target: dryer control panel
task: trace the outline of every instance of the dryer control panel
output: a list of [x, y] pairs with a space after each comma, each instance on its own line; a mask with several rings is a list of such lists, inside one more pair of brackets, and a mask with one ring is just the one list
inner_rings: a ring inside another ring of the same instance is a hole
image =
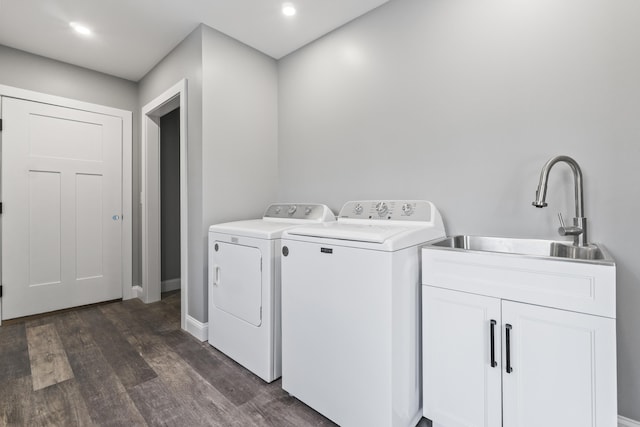
[[374, 201], [370, 200], [368, 201], [351, 201], [346, 203], [340, 211], [339, 218], [358, 219], [381, 220], [422, 221], [431, 221], [432, 211], [432, 205], [429, 201], [417, 200], [382, 200]]
[[263, 217], [265, 219], [269, 218], [274, 219], [287, 219], [306, 220], [320, 222], [331, 221], [335, 220], [335, 216], [328, 207], [322, 204], [307, 204], [287, 203], [271, 204], [266, 210]]

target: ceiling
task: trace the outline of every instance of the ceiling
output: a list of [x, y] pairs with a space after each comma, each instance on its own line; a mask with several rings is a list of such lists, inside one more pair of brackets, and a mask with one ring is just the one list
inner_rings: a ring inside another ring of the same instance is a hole
[[[138, 81], [157, 63], [202, 22], [274, 58], [278, 59], [390, 0], [0, 0], [0, 44], [134, 81]], [[94, 34], [80, 37], [68, 24], [73, 21], [90, 27]], [[290, 17], [284, 16], [280, 10], [285, 2], [291, 3], [297, 8], [297, 15]]]

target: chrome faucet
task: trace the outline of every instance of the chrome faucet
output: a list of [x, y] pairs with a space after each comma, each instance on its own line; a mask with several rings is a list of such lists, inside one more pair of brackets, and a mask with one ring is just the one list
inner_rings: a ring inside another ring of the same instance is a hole
[[587, 231], [587, 220], [584, 216], [582, 173], [578, 163], [570, 157], [561, 155], [551, 158], [543, 167], [540, 175], [540, 179], [536, 194], [536, 200], [531, 204], [536, 207], [542, 208], [547, 206], [546, 200], [547, 187], [549, 172], [554, 165], [559, 162], [565, 162], [570, 166], [573, 173], [575, 192], [575, 204], [576, 216], [573, 220], [573, 226], [566, 226], [561, 214], [559, 214], [560, 224], [558, 231], [560, 235], [565, 236], [569, 235], [574, 237], [574, 245], [579, 246], [588, 246]]

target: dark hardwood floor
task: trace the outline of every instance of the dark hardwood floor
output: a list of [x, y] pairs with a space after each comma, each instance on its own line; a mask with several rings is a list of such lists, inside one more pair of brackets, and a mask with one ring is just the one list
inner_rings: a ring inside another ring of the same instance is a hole
[[[0, 426], [9, 426], [249, 426], [281, 427], [336, 426], [332, 422], [283, 391], [280, 380], [268, 384], [204, 342], [200, 342], [180, 329], [180, 291], [163, 295], [162, 301], [146, 305], [136, 299], [109, 303], [5, 322], [0, 327]], [[426, 427], [431, 424], [423, 418], [418, 426]]]
[[135, 299], [7, 322], [0, 326], [0, 425], [15, 426], [87, 426], [94, 425], [117, 426], [334, 426], [331, 422], [282, 390], [280, 380], [269, 385], [207, 344], [201, 343], [180, 329], [180, 293], [176, 292], [164, 296], [161, 302], [146, 305]]

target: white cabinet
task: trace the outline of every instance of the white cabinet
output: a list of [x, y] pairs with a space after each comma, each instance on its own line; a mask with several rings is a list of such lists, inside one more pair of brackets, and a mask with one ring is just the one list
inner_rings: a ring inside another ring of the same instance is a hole
[[[425, 416], [441, 426], [452, 427], [498, 427], [502, 426], [501, 415], [501, 370], [499, 361], [501, 356], [500, 307], [500, 299], [423, 286], [423, 411]], [[494, 333], [493, 346], [491, 336], [492, 328]], [[493, 348], [494, 367], [491, 366]]]
[[502, 301], [503, 342], [506, 342], [506, 333], [510, 334], [510, 346], [503, 351], [503, 426], [532, 427], [602, 426], [613, 427], [617, 425], [615, 326], [614, 319], [507, 301]]
[[[540, 305], [539, 296], [534, 296], [535, 305], [527, 297], [535, 294], [535, 288], [527, 287], [526, 293], [511, 292], [508, 298], [502, 298], [490, 279], [481, 275], [468, 276], [464, 286], [458, 260], [443, 258], [441, 251], [423, 249], [423, 413], [438, 427], [616, 427], [617, 420], [615, 318], [556, 308], [554, 300], [549, 306]], [[607, 290], [606, 284], [585, 270], [580, 273], [580, 278], [591, 281], [592, 289], [600, 286]], [[593, 301], [593, 312], [611, 311], [611, 306]], [[541, 278], [564, 277], [562, 273], [534, 271]], [[563, 288], [563, 282], [558, 282], [554, 292], [570, 296]], [[604, 276], [614, 278], [613, 285], [609, 287], [615, 301], [615, 273]], [[529, 275], [533, 271], [524, 264], [516, 268]], [[504, 262], [499, 255], [493, 267], [498, 270]], [[591, 294], [609, 302], [612, 296]], [[477, 260], [469, 258], [462, 261], [473, 265]], [[547, 281], [542, 289], [548, 289], [555, 284]], [[513, 276], [515, 287], [524, 283]], [[551, 268], [558, 269], [557, 261]]]

